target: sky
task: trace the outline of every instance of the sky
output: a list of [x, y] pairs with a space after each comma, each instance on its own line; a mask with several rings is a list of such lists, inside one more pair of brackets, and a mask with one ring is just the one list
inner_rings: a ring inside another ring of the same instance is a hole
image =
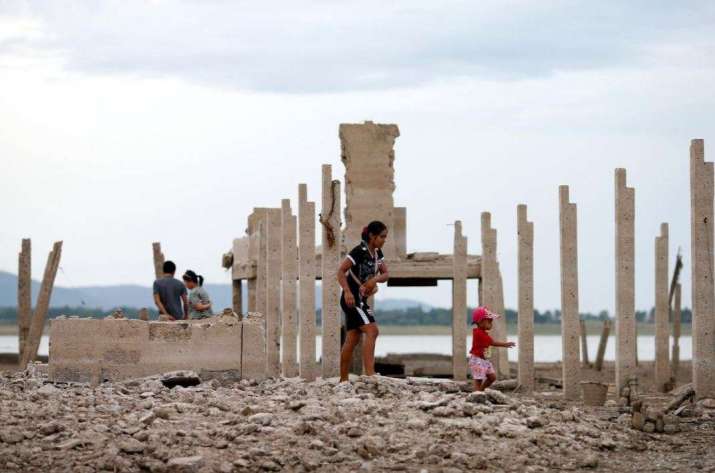
[[[334, 177], [343, 177], [337, 126], [366, 120], [398, 124], [401, 132], [395, 148], [395, 205], [407, 206], [407, 251], [452, 251], [454, 220], [462, 220], [470, 254], [480, 254], [480, 213], [488, 210], [498, 234], [498, 251], [507, 307], [517, 307], [516, 204], [525, 203], [535, 228], [535, 306], [542, 310], [560, 307], [558, 185], [567, 184], [578, 209], [580, 311], [614, 310], [614, 168], [625, 167], [636, 196], [636, 308], [647, 309], [654, 305], [654, 241], [662, 221], [670, 224], [670, 269], [680, 247], [686, 266], [682, 276], [684, 304], [690, 306], [689, 143], [692, 138], [705, 138], [707, 160], [715, 137], [715, 7], [712, 2], [445, 1], [279, 2], [179, 1], [29, 2], [0, 0], [0, 198], [0, 269], [15, 272], [21, 237], [33, 238], [33, 277], [40, 279], [53, 240], [65, 241], [58, 286], [152, 283], [151, 241], [161, 241], [164, 252], [182, 271], [191, 267], [212, 283], [229, 282], [229, 276], [220, 266], [221, 256], [244, 231], [252, 207], [278, 206], [284, 197], [296, 202], [298, 183], [308, 183], [309, 199], [320, 202], [320, 165], [332, 163]], [[450, 306], [450, 282], [435, 288], [382, 288], [378, 298], [412, 298], [435, 306]], [[469, 283], [469, 305], [476, 304], [476, 283]]]

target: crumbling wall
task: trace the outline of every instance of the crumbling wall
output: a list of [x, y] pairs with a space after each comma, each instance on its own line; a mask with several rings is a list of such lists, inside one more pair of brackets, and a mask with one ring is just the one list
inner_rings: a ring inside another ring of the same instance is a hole
[[148, 376], [176, 370], [234, 370], [239, 372], [243, 378], [260, 379], [265, 378], [265, 337], [262, 317], [254, 316], [238, 321], [235, 317], [210, 319], [206, 322], [148, 322], [140, 320], [112, 319], [91, 319], [73, 318], [52, 320], [50, 326], [49, 376], [54, 382], [100, 382], [106, 380], [113, 381], [136, 377]]

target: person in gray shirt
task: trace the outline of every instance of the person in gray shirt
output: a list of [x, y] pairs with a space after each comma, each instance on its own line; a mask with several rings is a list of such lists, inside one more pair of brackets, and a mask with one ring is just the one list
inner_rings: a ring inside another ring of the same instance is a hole
[[153, 283], [153, 289], [154, 300], [160, 314], [166, 314], [170, 316], [172, 320], [188, 319], [188, 307], [187, 290], [183, 283], [174, 277], [176, 266], [172, 261], [166, 261], [163, 266], [164, 276]]
[[182, 277], [184, 283], [189, 291], [188, 299], [189, 301], [189, 314], [191, 319], [200, 319], [209, 317], [212, 315], [211, 310], [211, 301], [208, 293], [203, 286], [204, 277], [188, 269]]

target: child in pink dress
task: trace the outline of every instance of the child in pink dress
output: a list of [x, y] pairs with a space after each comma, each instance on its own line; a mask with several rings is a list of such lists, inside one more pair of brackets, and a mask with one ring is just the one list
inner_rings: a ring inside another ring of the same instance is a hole
[[491, 350], [490, 346], [510, 348], [515, 346], [515, 342], [499, 341], [494, 341], [487, 332], [492, 329], [492, 320], [500, 317], [500, 315], [492, 313], [485, 307], [479, 307], [472, 312], [472, 321], [474, 326], [472, 337], [472, 347], [470, 353], [469, 363], [474, 383], [474, 391], [483, 391], [493, 383], [496, 379], [496, 374], [492, 364], [489, 360]]

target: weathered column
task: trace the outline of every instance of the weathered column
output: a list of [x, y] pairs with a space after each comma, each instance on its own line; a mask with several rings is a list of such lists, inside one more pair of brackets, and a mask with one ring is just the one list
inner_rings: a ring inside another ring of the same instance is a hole
[[21, 362], [19, 366], [24, 367], [36, 358], [40, 343], [50, 302], [55, 279], [61, 257], [62, 245], [62, 241], [54, 242], [53, 249], [49, 254], [34, 313], [33, 313], [27, 340], [26, 338], [25, 349], [20, 358]]
[[316, 322], [315, 287], [316, 273], [315, 250], [315, 203], [307, 201], [307, 184], [299, 184], [299, 206], [298, 210], [299, 236], [299, 313], [300, 364], [299, 369], [300, 376], [308, 381], [313, 381], [317, 377], [316, 361]]
[[[497, 246], [497, 231], [491, 227], [491, 214], [488, 212], [482, 212], [481, 217], [481, 232], [482, 254], [481, 259], [482, 271], [480, 300], [482, 305], [497, 313], [499, 298], [498, 294], [499, 290], [499, 271], [496, 258]], [[495, 370], [498, 374], [502, 372], [499, 365], [498, 348], [492, 351], [491, 360]], [[492, 332], [492, 337], [495, 339], [501, 335], [498, 324], [495, 323]]]
[[19, 353], [22, 354], [28, 335], [30, 325], [32, 309], [31, 288], [31, 239], [22, 239], [21, 252], [19, 253], [18, 276], [18, 289], [17, 294], [18, 300], [17, 304], [18, 310], [17, 314], [19, 342]]
[[281, 258], [282, 263], [281, 280], [281, 312], [283, 349], [282, 354], [282, 374], [286, 377], [298, 377], [297, 352], [297, 319], [296, 315], [297, 303], [296, 295], [297, 265], [297, 254], [296, 235], [297, 219], [292, 213], [289, 199], [282, 199], [281, 225], [282, 233]]
[[560, 251], [561, 273], [561, 312], [562, 346], [563, 359], [562, 363], [563, 381], [563, 394], [565, 399], [578, 399], [580, 395], [580, 364], [579, 331], [578, 290], [578, 259], [577, 236], [577, 205], [569, 202], [569, 187], [562, 184], [559, 188], [560, 206]]
[[263, 208], [261, 209], [254, 209], [254, 213], [258, 212], [257, 221], [257, 237], [256, 248], [258, 252], [257, 256], [255, 298], [255, 311], [265, 316], [267, 311], [266, 300], [266, 289], [267, 247], [267, 209]]
[[238, 279], [236, 280], [232, 280], [232, 305], [233, 311], [237, 314], [242, 314], [242, 280]]
[[595, 368], [597, 371], [601, 371], [610, 332], [611, 323], [610, 320], [603, 320], [603, 327], [598, 347], [595, 364]]
[[627, 385], [629, 378], [636, 375], [637, 362], [636, 328], [634, 290], [635, 285], [634, 268], [634, 220], [635, 216], [634, 199], [635, 189], [626, 186], [626, 170], [618, 167], [615, 171], [615, 285], [616, 289], [615, 308], [616, 332], [616, 379], [617, 393], [620, 394], [621, 389]]
[[534, 312], [533, 289], [533, 223], [527, 220], [527, 206], [523, 204], [517, 206], [518, 258], [518, 378], [518, 383], [522, 392], [531, 393], [534, 387]]
[[704, 161], [704, 141], [700, 139], [693, 139], [690, 146], [691, 225], [691, 274], [693, 317], [692, 323], [693, 371], [693, 387], [698, 398], [715, 398], [715, 290], [713, 276], [713, 220], [714, 176], [713, 163]]
[[164, 273], [163, 270], [163, 265], [165, 261], [165, 257], [161, 250], [161, 246], [160, 242], [152, 242], [153, 260], [156, 280], [162, 278]]
[[667, 223], [661, 223], [661, 235], [655, 238], [655, 383], [656, 389], [665, 392], [670, 381], [671, 372], [669, 364], [669, 321], [668, 298], [668, 248], [669, 240]]
[[339, 310], [340, 289], [336, 276], [341, 254], [340, 201], [340, 181], [332, 179], [332, 169], [330, 165], [322, 165], [322, 207], [320, 219], [322, 228], [322, 255], [321, 259], [322, 285], [322, 377], [326, 378], [339, 376], [340, 350], [340, 329], [341, 321]]
[[[505, 311], [504, 293], [503, 286], [503, 279], [500, 269], [499, 262], [497, 262], [497, 294], [496, 304], [494, 308], [495, 312], [503, 316], [495, 320], [493, 330], [494, 336], [503, 341], [507, 340], [508, 334], [508, 330]], [[494, 367], [500, 379], [511, 377], [510, 366], [508, 356], [508, 349], [504, 348], [495, 349], [495, 354], [498, 359], [498, 364]]]
[[266, 375], [271, 378], [281, 375], [280, 362], [281, 329], [280, 316], [280, 300], [281, 258], [281, 209], [269, 208], [265, 219], [266, 237], [266, 261], [265, 280], [266, 290], [265, 295], [266, 345], [266, 358], [267, 368]]
[[589, 367], [590, 365], [588, 354], [587, 332], [585, 320], [579, 320], [579, 328], [581, 344], [581, 349], [582, 367]]
[[467, 327], [466, 315], [467, 311], [467, 295], [466, 291], [467, 281], [467, 238], [462, 235], [462, 221], [455, 221], [454, 228], [454, 247], [452, 293], [452, 357], [453, 379], [458, 380], [465, 380], [467, 373], [466, 347]]
[[673, 336], [672, 359], [671, 367], [673, 380], [677, 383], [678, 374], [679, 370], [680, 352], [679, 340], [681, 333], [681, 286], [679, 283], [675, 285], [674, 293], [673, 312]]

